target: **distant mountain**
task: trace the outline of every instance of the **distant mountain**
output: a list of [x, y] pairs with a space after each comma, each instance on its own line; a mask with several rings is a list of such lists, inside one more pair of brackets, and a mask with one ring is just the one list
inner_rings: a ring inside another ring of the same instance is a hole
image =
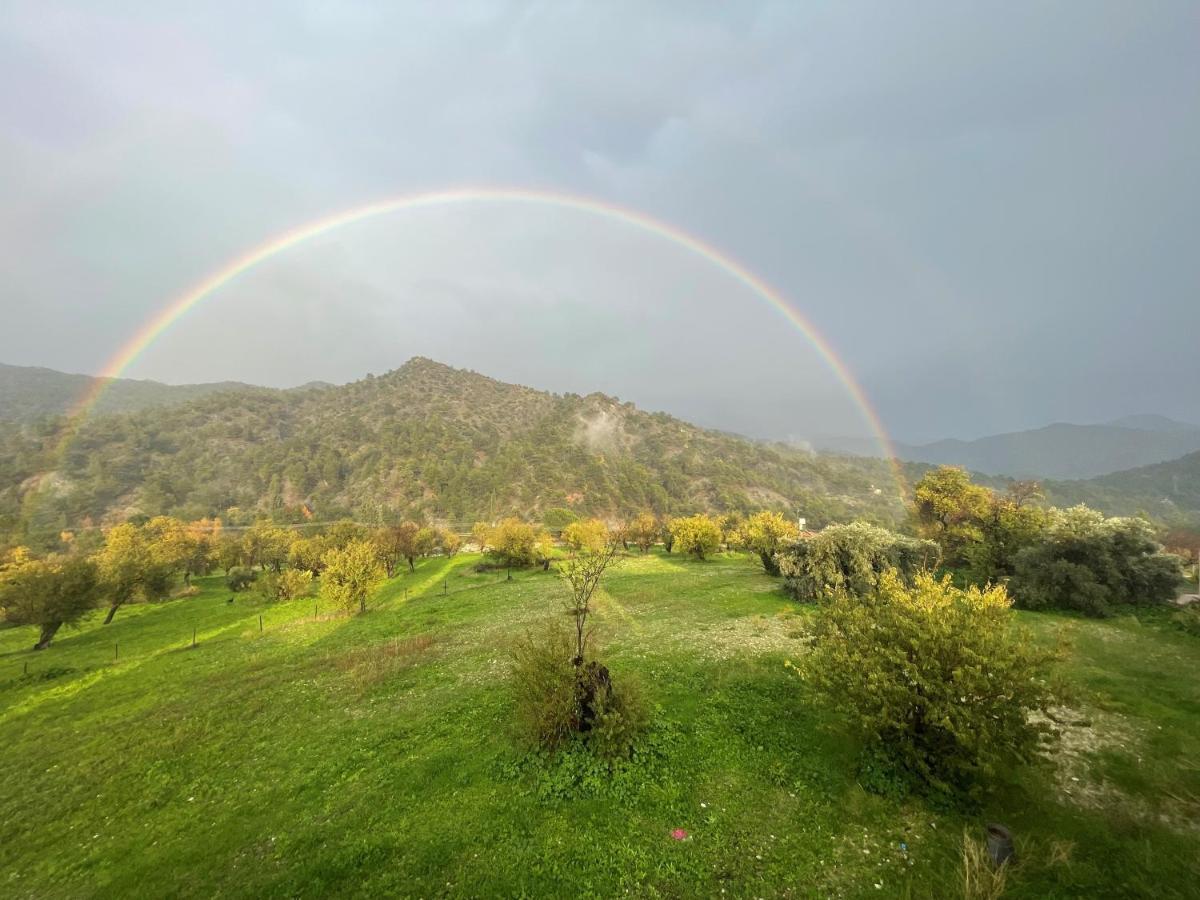
[[644, 509], [668, 514], [772, 508], [805, 516], [812, 524], [861, 516], [893, 522], [906, 515], [883, 460], [821, 456], [779, 444], [765, 444], [692, 425], [662, 413], [650, 413], [602, 394], [559, 395], [501, 382], [424, 359], [414, 359], [392, 372], [345, 385], [312, 390], [243, 389], [139, 413], [91, 417], [58, 455], [61, 438], [46, 423], [0, 428], [0, 529], [43, 536], [86, 523], [165, 513], [190, 517], [267, 514], [284, 519], [356, 517], [368, 522], [408, 515], [468, 528], [471, 521], [514, 514], [538, 519], [548, 508], [568, 507], [583, 515], [623, 516]]
[[185, 385], [170, 385], [148, 380], [116, 379], [100, 379], [86, 375], [65, 373], [46, 368], [0, 364], [0, 421], [30, 422], [43, 417], [60, 415], [71, 409], [81, 398], [87, 396], [102, 380], [109, 383], [100, 395], [94, 408], [96, 413], [129, 412], [155, 407], [184, 403], [213, 393], [246, 389], [251, 386], [237, 382]]
[[[1108, 424], [1084, 425], [1057, 423], [1033, 430], [994, 435], [970, 441], [950, 439], [919, 445], [898, 443], [894, 445], [895, 454], [903, 460], [942, 465], [955, 465], [986, 474], [1047, 479], [1083, 479], [1171, 460], [1200, 449], [1200, 427], [1153, 415], [1127, 417]], [[874, 456], [880, 453], [874, 441], [849, 438], [813, 442], [820, 449]]]
[[1048, 501], [1063, 506], [1086, 503], [1114, 514], [1134, 514], [1145, 512], [1156, 518], [1178, 521], [1185, 520], [1200, 524], [1200, 451], [1178, 459], [1079, 481], [1048, 481], [1044, 486]]
[[1118, 427], [1157, 432], [1179, 432], [1200, 431], [1200, 425], [1182, 422], [1164, 416], [1153, 414], [1143, 414], [1126, 416], [1112, 421], [1106, 424]]

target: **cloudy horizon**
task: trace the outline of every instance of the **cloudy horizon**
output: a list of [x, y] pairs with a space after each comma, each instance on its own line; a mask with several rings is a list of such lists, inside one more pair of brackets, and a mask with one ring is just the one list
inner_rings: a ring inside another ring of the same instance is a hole
[[[242, 5], [215, 3], [184, 11], [161, 4], [16, 3], [0, 10], [0, 154], [3, 311], [0, 362], [94, 373], [173, 299], [250, 248], [315, 219], [388, 197], [479, 184], [573, 193], [642, 212], [706, 241], [776, 287], [832, 346], [896, 437], [909, 442], [1155, 413], [1200, 423], [1195, 335], [1199, 334], [1200, 132], [1200, 13], [1193, 4], [813, 5], [774, 3], [677, 5], [474, 3], [450, 7], [360, 3], [265, 4], [248, 18]], [[382, 216], [321, 235], [250, 270], [178, 321], [124, 374], [174, 383], [233, 380], [272, 385], [350, 381], [421, 355], [501, 379], [557, 391], [602, 391], [703, 424], [768, 438], [865, 433], [855, 401], [803, 334], [753, 292], [678, 243], [576, 210], [495, 203], [463, 203]]]

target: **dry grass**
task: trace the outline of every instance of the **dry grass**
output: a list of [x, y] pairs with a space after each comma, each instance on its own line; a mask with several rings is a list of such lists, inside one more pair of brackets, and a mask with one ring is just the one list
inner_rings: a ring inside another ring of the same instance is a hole
[[419, 635], [414, 637], [393, 639], [360, 647], [355, 647], [344, 653], [329, 658], [334, 667], [346, 673], [360, 690], [364, 690], [382, 681], [391, 675], [415, 663], [418, 657], [433, 645], [435, 639], [430, 635]]
[[961, 877], [963, 896], [966, 900], [993, 900], [1002, 896], [1005, 889], [1010, 866], [1009, 860], [999, 866], [994, 865], [987, 851], [985, 840], [973, 839], [968, 831], [964, 830], [963, 841]]

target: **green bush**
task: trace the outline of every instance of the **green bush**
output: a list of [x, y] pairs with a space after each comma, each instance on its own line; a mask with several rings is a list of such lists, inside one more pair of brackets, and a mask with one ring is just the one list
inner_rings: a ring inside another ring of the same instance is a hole
[[957, 589], [947, 577], [939, 581], [927, 573], [916, 574], [910, 587], [895, 571], [886, 571], [876, 589], [858, 597], [841, 590], [822, 604], [816, 621], [814, 647], [797, 670], [837, 709], [846, 711], [867, 749], [868, 768], [881, 774], [880, 783], [894, 783], [894, 775], [880, 759], [889, 758], [911, 783], [950, 793], [970, 792], [1005, 766], [1034, 758], [1049, 730], [1033, 712], [1046, 709], [1056, 698], [1049, 680], [1049, 667], [1056, 654], [1039, 648], [1029, 635], [1017, 628], [1004, 587]]
[[557, 750], [575, 734], [579, 718], [576, 668], [571, 662], [574, 651], [573, 636], [564, 627], [547, 625], [544, 629], [528, 634], [516, 642], [512, 651], [512, 684], [516, 708], [515, 724], [525, 743], [552, 751]]
[[875, 590], [884, 571], [893, 570], [908, 581], [921, 569], [936, 565], [939, 559], [939, 548], [935, 542], [904, 536], [870, 524], [857, 522], [846, 525], [830, 525], [815, 535], [805, 536], [778, 551], [776, 559], [780, 572], [785, 578], [784, 588], [799, 601], [812, 602], [840, 591], [860, 595]]
[[614, 760], [631, 757], [636, 739], [647, 726], [647, 715], [638, 691], [629, 684], [614, 686], [608, 669], [595, 660], [588, 660], [577, 666], [574, 662], [576, 647], [573, 633], [560, 625], [553, 624], [525, 636], [514, 644], [512, 681], [516, 708], [515, 722], [522, 740], [532, 747], [554, 752], [575, 740], [583, 741], [600, 758]]
[[1100, 513], [1082, 505], [1068, 510], [1052, 512], [1051, 523], [1042, 542], [1023, 550], [1016, 556], [1013, 576], [1007, 585], [1020, 606], [1031, 609], [1064, 608], [1095, 616], [1109, 615], [1117, 605], [1157, 603], [1173, 598], [1177, 591], [1182, 571], [1180, 558], [1162, 552], [1155, 540], [1152, 526], [1144, 520], [1133, 518], [1106, 518]]
[[1200, 637], [1200, 605], [1195, 603], [1171, 615], [1172, 622], [1177, 628], [1194, 637]]

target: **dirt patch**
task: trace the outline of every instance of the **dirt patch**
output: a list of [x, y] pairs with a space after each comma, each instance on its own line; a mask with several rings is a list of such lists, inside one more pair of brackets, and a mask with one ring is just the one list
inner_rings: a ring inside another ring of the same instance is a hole
[[1179, 831], [1200, 831], [1200, 805], [1195, 798], [1152, 798], [1131, 796], [1114, 783], [1094, 773], [1093, 758], [1102, 751], [1118, 751], [1138, 759], [1142, 737], [1124, 717], [1098, 710], [1057, 707], [1050, 710], [1049, 722], [1059, 738], [1053, 753], [1055, 764], [1055, 783], [1062, 801], [1083, 808], [1100, 811], [1118, 809], [1133, 818], [1158, 823]]
[[807, 647], [808, 632], [803, 621], [793, 615], [755, 615], [730, 620], [704, 629], [695, 644], [704, 655], [714, 659], [726, 659], [749, 655], [759, 655], [771, 653], [798, 653]]

